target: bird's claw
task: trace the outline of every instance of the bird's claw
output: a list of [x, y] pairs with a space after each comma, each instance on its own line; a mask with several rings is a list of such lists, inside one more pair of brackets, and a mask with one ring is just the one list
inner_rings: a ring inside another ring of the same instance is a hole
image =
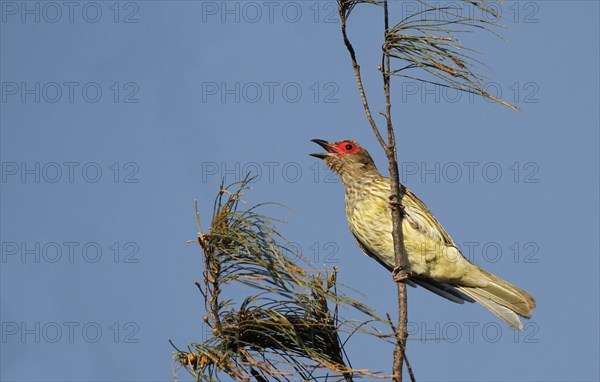
[[396, 198], [394, 195], [390, 195], [389, 198], [389, 203], [391, 207], [395, 208], [399, 208], [403, 214], [405, 211], [405, 206], [401, 203], [397, 201], [396, 202]]
[[403, 282], [411, 277], [412, 277], [412, 272], [410, 268], [406, 267], [398, 266], [400, 267], [395, 267], [392, 271], [392, 276], [394, 281], [397, 282]]

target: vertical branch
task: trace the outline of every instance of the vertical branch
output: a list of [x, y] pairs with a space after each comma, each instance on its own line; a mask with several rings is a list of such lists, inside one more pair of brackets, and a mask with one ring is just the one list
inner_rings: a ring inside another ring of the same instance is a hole
[[[215, 247], [209, 244], [210, 235], [202, 233], [200, 223], [200, 215], [196, 204], [196, 214], [197, 222], [199, 227], [198, 240], [203, 252], [204, 267], [203, 276], [205, 288], [203, 292], [198, 282], [197, 285], [204, 297], [205, 301], [205, 306], [209, 319], [212, 323], [213, 331], [213, 335], [221, 334], [223, 329], [220, 319], [219, 309], [220, 305], [219, 300], [219, 296], [221, 291], [220, 286], [220, 282], [221, 264], [215, 253]], [[227, 213], [227, 205], [223, 211], [220, 210], [221, 205], [219, 200], [219, 209], [218, 213]], [[219, 198], [224, 193], [223, 188], [223, 184], [221, 184], [221, 189], [219, 193]]]
[[[389, 39], [389, 28], [388, 1], [384, 0], [384, 24], [385, 30], [382, 57], [382, 70], [386, 108], [385, 115], [387, 125], [388, 145], [386, 152], [389, 163], [390, 182], [391, 192], [390, 201], [392, 212], [393, 230], [392, 232], [396, 265], [395, 276], [408, 277], [411, 273], [403, 238], [402, 226], [403, 210], [401, 204], [400, 187], [396, 145], [391, 113], [390, 76], [391, 67], [388, 43]], [[398, 282], [398, 329], [396, 333], [396, 346], [394, 352], [393, 362], [394, 382], [403, 382], [403, 364], [406, 358], [407, 324], [408, 319], [406, 286], [404, 282]], [[415, 377], [411, 374], [411, 380]]]
[[222, 325], [220, 319], [219, 310], [220, 280], [219, 282], [220, 264], [213, 252], [209, 248], [205, 248], [203, 234], [200, 234], [199, 241], [203, 248], [204, 256], [204, 265], [205, 269], [203, 273], [206, 292], [202, 292], [199, 283], [197, 285], [205, 297], [205, 304], [207, 312], [213, 327], [213, 334], [216, 335], [222, 333]]

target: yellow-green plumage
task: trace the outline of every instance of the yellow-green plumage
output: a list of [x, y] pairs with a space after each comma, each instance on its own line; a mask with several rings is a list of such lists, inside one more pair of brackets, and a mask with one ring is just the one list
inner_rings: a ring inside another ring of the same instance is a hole
[[[410, 190], [401, 185], [401, 204], [405, 210], [402, 225], [404, 244], [414, 277], [408, 280], [409, 284], [417, 284], [455, 302], [476, 301], [483, 305], [515, 329], [521, 329], [522, 325], [518, 316], [529, 318], [535, 305], [535, 300], [531, 295], [469, 262], [461, 253], [457, 246], [422, 201], [417, 198]], [[389, 202], [390, 188], [389, 179], [380, 174], [369, 154], [355, 142], [347, 141], [332, 143], [314, 140], [327, 149], [328, 154], [314, 154], [323, 159], [340, 177], [346, 189], [346, 213], [350, 229], [362, 250], [391, 271], [395, 266], [395, 258], [393, 245], [391, 208]]]

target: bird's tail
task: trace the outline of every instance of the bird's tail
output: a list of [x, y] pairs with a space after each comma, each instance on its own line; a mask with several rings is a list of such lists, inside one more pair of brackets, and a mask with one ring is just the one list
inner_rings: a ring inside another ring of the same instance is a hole
[[455, 287], [468, 296], [474, 299], [500, 318], [515, 330], [521, 330], [523, 326], [518, 316], [530, 318], [536, 305], [535, 299], [529, 293], [495, 276], [488, 272], [481, 270], [482, 276], [486, 278], [489, 283], [486, 287], [479, 287], [457, 286]]

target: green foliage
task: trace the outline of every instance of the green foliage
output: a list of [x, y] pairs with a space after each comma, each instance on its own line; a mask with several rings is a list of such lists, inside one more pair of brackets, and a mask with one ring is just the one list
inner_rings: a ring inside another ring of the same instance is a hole
[[[383, 47], [384, 53], [401, 61], [401, 67], [394, 69], [388, 68], [393, 75], [450, 88], [478, 95], [492, 100], [519, 112], [517, 107], [490, 94], [486, 89], [486, 78], [475, 70], [477, 66], [484, 67], [483, 63], [474, 56], [479, 53], [475, 50], [464, 46], [460, 38], [462, 35], [480, 30], [485, 30], [499, 37], [494, 29], [502, 27], [497, 9], [488, 0], [474, 1], [465, 0], [452, 2], [431, 2], [420, 0], [411, 0], [419, 5], [416, 12], [408, 15], [386, 31]], [[371, 1], [349, 1], [339, 0], [341, 18], [347, 18], [358, 3], [375, 3]], [[475, 12], [467, 7], [473, 7], [478, 10], [479, 17], [474, 17]]]

